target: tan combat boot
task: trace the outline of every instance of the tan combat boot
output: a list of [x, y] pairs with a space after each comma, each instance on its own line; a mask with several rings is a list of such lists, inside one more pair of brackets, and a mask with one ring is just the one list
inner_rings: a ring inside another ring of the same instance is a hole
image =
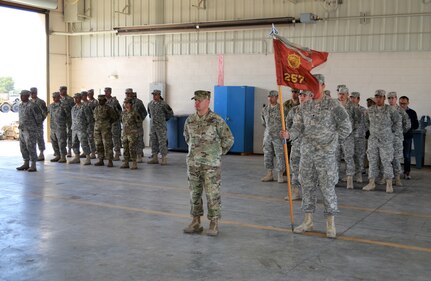
[[99, 158], [99, 161], [94, 164], [96, 166], [104, 166], [104, 162], [102, 158]]
[[[295, 200], [300, 200], [301, 198], [301, 196], [299, 188], [296, 186], [292, 186], [292, 198], [293, 202]], [[284, 199], [287, 200], [289, 200], [288, 194]]]
[[107, 168], [108, 167], [113, 167], [113, 160], [108, 160]]
[[393, 193], [392, 180], [393, 179], [387, 179], [386, 182], [386, 192], [389, 193]]
[[91, 160], [90, 155], [86, 155], [86, 159], [84, 163], [84, 165], [91, 165]]
[[278, 183], [282, 183], [286, 182], [284, 178], [284, 171], [279, 171], [278, 173], [278, 177], [277, 179]]
[[363, 181], [362, 174], [361, 173], [357, 173], [355, 177], [355, 181], [359, 183], [362, 183]]
[[60, 160], [59, 158], [58, 163], [67, 163], [67, 161], [65, 155], [61, 155]]
[[162, 156], [162, 159], [160, 164], [163, 165], [167, 165], [167, 156]]
[[132, 163], [130, 167], [131, 170], [133, 170], [137, 169], [137, 161], [132, 161]]
[[29, 161], [24, 161], [23, 165], [20, 166], [16, 168], [18, 171], [28, 170], [29, 168]]
[[376, 187], [375, 180], [374, 178], [370, 178], [369, 181], [369, 182], [366, 186], [361, 189], [364, 191], [373, 191], [375, 188]]
[[55, 156], [55, 158], [51, 159], [50, 162], [58, 162], [60, 160], [60, 156], [56, 155], [58, 156]]
[[96, 159], [96, 157], [95, 152], [91, 152], [90, 157], [90, 159]]
[[328, 218], [327, 219], [326, 224], [327, 225], [326, 232], [326, 236], [329, 238], [336, 238], [336, 231], [334, 219], [334, 216], [330, 215], [326, 217]]
[[301, 233], [311, 231], [313, 230], [313, 214], [311, 213], [305, 213], [304, 219], [303, 223], [296, 227], [295, 227], [293, 232], [296, 233]]
[[381, 179], [377, 181], [377, 184], [380, 185], [385, 185], [386, 183], [386, 181], [384, 177], [381, 178]]
[[267, 170], [267, 174], [263, 177], [261, 179], [262, 182], [268, 182], [273, 181], [273, 175], [272, 170]]
[[129, 168], [129, 163], [128, 159], [125, 159], [125, 160], [121, 166], [119, 167], [123, 169], [125, 168]]
[[353, 176], [347, 176], [347, 187], [345, 188], [350, 189], [354, 189], [353, 180]]
[[158, 158], [157, 154], [156, 154], [152, 155], [151, 161], [150, 159], [147, 163], [150, 164], [159, 164]]
[[78, 154], [76, 154], [74, 158], [72, 160], [68, 161], [68, 164], [80, 164], [80, 155]]
[[43, 150], [42, 152], [41, 150], [37, 159], [37, 161], [44, 161], [45, 159]]
[[400, 175], [396, 175], [395, 180], [395, 185], [398, 186], [402, 186], [402, 181], [401, 183]]
[[114, 154], [113, 162], [114, 161], [120, 161], [120, 153], [116, 151]]
[[35, 172], [37, 171], [36, 166], [36, 161], [31, 161], [31, 163], [29, 169], [26, 171], [31, 172]]
[[192, 221], [187, 227], [183, 229], [183, 232], [189, 234], [197, 233], [201, 233], [203, 231], [203, 227], [200, 224], [200, 216], [194, 216]]
[[206, 234], [209, 236], [217, 236], [219, 232], [218, 229], [218, 219], [214, 219], [212, 220], [211, 220], [209, 225], [209, 229], [208, 229]]

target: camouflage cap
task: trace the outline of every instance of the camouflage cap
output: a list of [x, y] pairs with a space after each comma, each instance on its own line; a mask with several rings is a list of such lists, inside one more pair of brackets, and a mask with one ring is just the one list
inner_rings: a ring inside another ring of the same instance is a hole
[[110, 87], [106, 87], [105, 86], [104, 91], [108, 91], [111, 92], [112, 90], [112, 88]]
[[98, 99], [100, 100], [101, 99], [106, 99], [106, 96], [104, 95], [98, 95]]
[[52, 98], [60, 97], [60, 93], [58, 92], [53, 92], [52, 94]]
[[38, 91], [36, 87], [31, 87], [30, 90], [31, 93], [37, 93], [37, 91]]
[[304, 90], [300, 92], [300, 95], [305, 95], [311, 97], [315, 96], [314, 95], [313, 92], [312, 92], [308, 90]]
[[193, 100], [199, 100], [210, 99], [211, 95], [211, 92], [209, 91], [202, 90], [198, 90], [194, 92], [194, 97], [190, 98]]
[[67, 90], [67, 86], [60, 86], [59, 91], [66, 90]]
[[328, 96], [329, 98], [331, 95], [331, 91], [329, 90], [324, 90], [324, 95]]
[[161, 91], [159, 90], [153, 90], [152, 95], [161, 95]]
[[126, 88], [125, 91], [126, 94], [131, 93], [133, 93], [133, 89], [131, 88]]
[[76, 98], [81, 98], [82, 97], [81, 93], [75, 93], [73, 97]]
[[87, 96], [88, 94], [88, 92], [86, 91], [81, 91], [81, 96]]
[[393, 97], [397, 97], [397, 92], [393, 91], [392, 91], [388, 93], [387, 96], [389, 98]]
[[278, 91], [272, 90], [268, 93], [268, 97], [278, 97]]
[[384, 90], [380, 89], [375, 91], [375, 96], [381, 96], [385, 97], [386, 93], [386, 91]]
[[30, 96], [31, 92], [27, 90], [22, 90], [20, 93], [21, 96]]
[[325, 83], [325, 79], [324, 75], [320, 74], [313, 74], [314, 77], [318, 80], [320, 84], [324, 84]]
[[300, 93], [300, 90], [298, 89], [292, 88], [291, 91], [293, 93]]
[[339, 84], [341, 85], [337, 85], [337, 92], [338, 92], [340, 88], [346, 87], [346, 85], [344, 84]]
[[93, 93], [94, 95], [94, 89], [90, 89], [89, 88], [88, 93]]
[[360, 98], [360, 93], [358, 92], [353, 92], [349, 95], [351, 96], [349, 97]]
[[366, 101], [370, 101], [374, 102], [373, 98], [369, 97], [369, 99], [368, 97]]
[[350, 90], [346, 87], [343, 87], [339, 88], [338, 92], [341, 94], [347, 94], [349, 91]]

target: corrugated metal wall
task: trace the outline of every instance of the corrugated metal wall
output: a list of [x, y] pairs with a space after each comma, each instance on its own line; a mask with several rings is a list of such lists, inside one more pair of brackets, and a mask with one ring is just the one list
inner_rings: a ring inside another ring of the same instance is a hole
[[[164, 18], [165, 23], [178, 23], [290, 16], [299, 17], [300, 13], [311, 12], [325, 19], [315, 24], [298, 24], [279, 28], [280, 34], [299, 44], [315, 49], [333, 52], [370, 52], [393, 51], [431, 51], [431, 0], [344, 0], [336, 9], [330, 10], [319, 0], [206, 0], [206, 9], [198, 9], [192, 5], [198, 5], [199, 0], [164, 0]], [[272, 52], [271, 40], [267, 35], [270, 30], [268, 26], [268, 30], [204, 33], [177, 34], [165, 35], [165, 55], [234, 54], [264, 54]], [[163, 0], [88, 0], [91, 5], [91, 19], [71, 25], [71, 32], [112, 30], [113, 27], [122, 26], [144, 25], [154, 22], [155, 15], [154, 2]], [[155, 54], [154, 36], [119, 36], [107, 34], [103, 35], [88, 35], [71, 38], [71, 56], [76, 58], [85, 57], [150, 56]], [[362, 12], [373, 17], [362, 23], [359, 17]], [[130, 3], [130, 15], [128, 11], [127, 3]], [[395, 14], [402, 14], [403, 16], [391, 16]]]

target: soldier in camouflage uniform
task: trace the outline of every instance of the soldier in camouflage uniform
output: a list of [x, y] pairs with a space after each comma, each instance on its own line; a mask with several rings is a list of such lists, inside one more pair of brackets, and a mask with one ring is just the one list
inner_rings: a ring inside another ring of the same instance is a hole
[[274, 157], [277, 158], [278, 165], [277, 169], [278, 173], [278, 182], [281, 183], [285, 182], [283, 174], [285, 170], [284, 148], [279, 134], [282, 128], [281, 122], [286, 119], [281, 117], [280, 110], [280, 106], [278, 103], [278, 91], [270, 91], [268, 95], [268, 100], [269, 104], [262, 109], [261, 118], [262, 125], [265, 127], [263, 143], [264, 161], [264, 167], [268, 170], [265, 176], [261, 178], [261, 182], [266, 182], [273, 181]]
[[120, 168], [129, 168], [129, 162], [131, 159], [132, 163], [129, 169], [137, 169], [137, 150], [136, 148], [138, 144], [138, 134], [139, 130], [142, 125], [142, 121], [141, 117], [138, 113], [134, 111], [133, 106], [133, 100], [130, 98], [125, 98], [124, 105], [125, 109], [122, 113], [123, 134], [122, 138], [122, 142], [124, 150], [124, 162]]
[[[147, 111], [142, 101], [143, 100], [138, 99], [137, 96], [136, 92], [133, 92], [133, 89], [129, 88], [127, 89], [126, 90], [126, 94], [127, 98], [131, 99], [134, 111], [138, 113], [141, 117], [141, 120], [144, 121], [147, 115]], [[144, 139], [144, 130], [143, 123], [141, 123], [138, 132], [138, 143], [136, 147], [137, 151], [137, 162], [142, 164], [143, 150], [145, 148]]]
[[398, 132], [394, 139], [394, 153], [393, 166], [395, 182], [395, 185], [400, 186], [402, 185], [401, 180], [401, 175], [402, 171], [401, 164], [401, 159], [403, 159], [403, 149], [404, 133], [408, 132], [411, 127], [411, 122], [409, 117], [405, 110], [400, 107], [397, 103], [397, 92], [388, 92], [388, 99], [389, 105], [396, 109], [401, 117], [402, 128]]
[[152, 91], [153, 99], [147, 106], [150, 119], [150, 139], [151, 143], [152, 159], [146, 163], [151, 164], [158, 164], [158, 152], [162, 155], [161, 165], [167, 165], [167, 122], [173, 115], [173, 111], [169, 105], [165, 101], [161, 100], [161, 92], [157, 90]]
[[71, 153], [73, 144], [72, 139], [72, 131], [71, 127], [72, 123], [71, 114], [71, 110], [74, 105], [74, 99], [67, 94], [67, 87], [65, 86], [61, 86], [60, 89], [61, 103], [63, 103], [65, 108], [68, 112], [67, 127], [66, 126], [67, 138], [67, 146], [68, 148], [67, 153], [67, 157], [72, 157]]
[[93, 117], [93, 113], [90, 108], [82, 103], [81, 100], [82, 96], [81, 93], [76, 93], [74, 96], [75, 104], [72, 109], [71, 113], [72, 117], [72, 131], [73, 149], [75, 156], [73, 160], [69, 161], [69, 164], [80, 164], [80, 159], [79, 148], [81, 144], [81, 146], [86, 159], [83, 165], [91, 165], [90, 154], [91, 153], [88, 140], [88, 128], [92, 122], [94, 123]]
[[47, 109], [46, 102], [38, 97], [38, 91], [36, 87], [32, 87], [31, 89], [30, 87], [31, 97], [31, 101], [37, 104], [39, 107], [42, 113], [43, 118], [41, 122], [38, 126], [38, 131], [37, 144], [40, 152], [37, 161], [43, 161], [45, 160], [44, 153], [45, 148], [44, 133], [43, 123], [46, 118], [47, 114]]
[[327, 220], [327, 229], [326, 234], [328, 238], [336, 238], [336, 232], [334, 220], [334, 215], [338, 212], [337, 201], [337, 197], [335, 193], [335, 185], [338, 181], [338, 173], [336, 159], [336, 151], [339, 139], [343, 140], [351, 133], [352, 129], [348, 114], [345, 109], [339, 102], [324, 95], [324, 77], [320, 74], [314, 75], [320, 84], [320, 90], [317, 94], [317, 98], [306, 102], [300, 106], [299, 113], [295, 117], [291, 130], [287, 132], [286, 137], [294, 141], [301, 136], [300, 182], [302, 189], [302, 207], [305, 212], [304, 222], [294, 229], [295, 234], [313, 230], [313, 220], [312, 215], [314, 212], [317, 199], [316, 194], [317, 188], [321, 189]]
[[353, 189], [353, 177], [355, 173], [354, 151], [354, 135], [358, 125], [359, 119], [359, 114], [357, 111], [357, 107], [350, 101], [349, 96], [349, 91], [347, 87], [342, 87], [338, 89], [338, 99], [344, 107], [348, 113], [352, 128], [352, 133], [344, 139], [339, 139], [339, 148], [337, 151], [337, 156], [338, 164], [340, 167], [341, 157], [341, 152], [343, 152], [344, 158], [346, 165], [346, 173], [347, 189]]
[[[37, 155], [36, 144], [39, 133], [40, 124], [43, 122], [44, 116], [42, 112], [37, 104], [29, 101], [30, 91], [26, 90], [22, 90], [20, 94], [21, 102], [19, 106], [19, 135], [20, 149], [24, 162], [22, 166], [15, 168], [20, 171], [26, 170], [30, 172], [34, 172], [37, 170], [36, 167]], [[29, 166], [29, 161], [32, 163]]]
[[69, 111], [66, 105], [60, 101], [61, 97], [59, 92], [55, 92], [52, 94], [53, 102], [48, 106], [48, 110], [50, 118], [50, 136], [53, 149], [56, 157], [50, 160], [52, 162], [66, 163], [67, 145], [67, 123], [69, 119]]
[[[287, 116], [291, 109], [294, 107], [298, 106], [300, 102], [299, 101], [299, 96], [300, 90], [292, 88], [291, 91], [291, 99], [288, 100], [283, 103], [284, 108], [284, 112], [285, 116]], [[287, 139], [288, 155], [288, 159], [290, 159], [291, 152], [292, 146], [291, 142], [288, 140]]]
[[120, 115], [121, 117], [122, 108], [118, 101], [116, 97], [112, 97], [112, 90], [110, 87], [106, 87], [104, 90], [106, 98], [106, 104], [113, 108], [116, 112], [116, 116], [120, 117], [112, 124], [112, 132], [114, 151], [115, 154], [113, 159], [114, 161], [118, 161], [120, 160], [121, 150], [121, 120]]
[[386, 92], [383, 90], [376, 90], [375, 95], [375, 104], [368, 108], [365, 118], [367, 128], [369, 128], [370, 134], [368, 141], [368, 146], [367, 153], [369, 164], [369, 183], [362, 189], [365, 191], [371, 191], [375, 189], [375, 180], [379, 173], [379, 162], [382, 162], [384, 178], [386, 181], [386, 193], [393, 193], [392, 181], [393, 177], [393, 170], [392, 163], [394, 155], [394, 140], [395, 136], [401, 133], [402, 135], [401, 124], [401, 118], [398, 112], [391, 106], [384, 104]]
[[[96, 148], [94, 140], [94, 122], [93, 113], [94, 109], [97, 105], [97, 103], [93, 103], [88, 100], [88, 91], [82, 91], [81, 94], [81, 98], [82, 104], [90, 109], [91, 114], [91, 118], [90, 122], [87, 127], [87, 133], [88, 145], [90, 149], [90, 159], [94, 159], [96, 158], [95, 154], [96, 150]], [[82, 153], [80, 157], [81, 158], [86, 158], [86, 157], [85, 153]]]
[[108, 159], [108, 167], [113, 167], [113, 151], [112, 124], [120, 119], [117, 114], [117, 111], [110, 106], [106, 104], [107, 100], [105, 95], [99, 95], [98, 98], [99, 105], [95, 109], [93, 113], [94, 118], [95, 122], [94, 133], [95, 140], [98, 156], [99, 161], [94, 166], [104, 166], [104, 159]]
[[194, 96], [196, 112], [188, 117], [184, 126], [184, 134], [185, 140], [188, 145], [187, 166], [188, 179], [190, 191], [191, 214], [193, 219], [189, 226], [184, 229], [184, 233], [200, 233], [204, 230], [200, 223], [200, 217], [204, 214], [202, 197], [203, 189], [206, 193], [208, 212], [207, 218], [211, 221], [206, 235], [213, 236], [218, 235], [218, 221], [220, 217], [221, 200], [220, 196], [221, 176], [221, 155], [227, 153], [234, 143], [234, 138], [228, 126], [222, 118], [209, 109], [210, 99], [211, 92], [199, 90], [194, 92]]
[[359, 183], [363, 183], [362, 174], [364, 171], [364, 166], [366, 147], [366, 133], [367, 129], [365, 124], [365, 120], [366, 108], [359, 104], [360, 100], [360, 92], [352, 92], [350, 96], [351, 102], [357, 107], [358, 119], [358, 125], [356, 129], [353, 133], [354, 133], [354, 143], [355, 150], [354, 154], [355, 168], [356, 172], [355, 173], [355, 181]]
[[87, 91], [88, 95], [88, 99], [89, 105], [92, 111], [94, 111], [94, 110], [98, 104], [98, 100], [94, 98], [94, 89], [90, 89]]

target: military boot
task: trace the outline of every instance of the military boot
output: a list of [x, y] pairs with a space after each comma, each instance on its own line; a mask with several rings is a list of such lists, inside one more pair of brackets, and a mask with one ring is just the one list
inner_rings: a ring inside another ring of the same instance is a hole
[[45, 159], [43, 150], [42, 152], [41, 150], [37, 159], [37, 161], [44, 161]]
[[107, 168], [108, 167], [113, 167], [113, 160], [109, 159], [111, 160], [108, 160]]
[[263, 177], [261, 179], [262, 182], [268, 182], [273, 181], [273, 174], [272, 170], [267, 170], [267, 174]]
[[200, 224], [200, 216], [194, 216], [192, 221], [187, 227], [183, 229], [183, 232], [189, 234], [197, 233], [201, 233], [203, 231], [203, 227]]
[[305, 213], [304, 219], [303, 223], [298, 226], [294, 228], [294, 233], [301, 233], [311, 231], [313, 230], [313, 214], [311, 213]]
[[160, 164], [163, 165], [167, 165], [167, 156], [162, 156], [162, 159]]
[[130, 167], [131, 170], [133, 170], [137, 169], [137, 162], [136, 161], [132, 161], [132, 163]]
[[213, 219], [210, 221], [209, 228], [210, 229], [208, 229], [206, 234], [209, 236], [217, 236], [219, 232], [218, 227], [218, 219]]
[[129, 163], [128, 159], [125, 158], [124, 160], [125, 160], [121, 166], [120, 167], [120, 168], [125, 169], [125, 168], [129, 168]]
[[84, 163], [84, 165], [91, 165], [91, 160], [90, 155], [86, 155], [86, 159]]
[[356, 182], [361, 183], [363, 182], [362, 175], [360, 172], [356, 174], [355, 179]]
[[67, 155], [66, 155], [68, 158], [72, 157], [72, 150], [70, 147], [67, 152]]
[[386, 181], [384, 177], [381, 178], [381, 179], [377, 181], [377, 184], [380, 185], [385, 185], [386, 183]]
[[120, 152], [116, 151], [114, 155], [113, 161], [120, 161]]
[[84, 152], [80, 154], [79, 157], [80, 158], [86, 158], [86, 154]]
[[99, 161], [94, 164], [96, 166], [104, 166], [104, 163], [103, 158], [99, 158]]
[[61, 155], [60, 160], [59, 158], [58, 163], [67, 163], [67, 161], [65, 155]]
[[72, 160], [68, 161], [68, 164], [80, 164], [80, 155], [78, 154], [76, 154], [74, 158]]
[[60, 160], [60, 156], [56, 155], [55, 158], [51, 159], [50, 162], [58, 162]]
[[329, 238], [336, 238], [336, 230], [335, 226], [334, 217], [333, 215], [328, 215], [326, 219], [326, 236]]
[[350, 189], [354, 189], [353, 182], [353, 176], [347, 176], [347, 187], [345, 188]]
[[20, 166], [16, 168], [18, 171], [28, 170], [29, 168], [29, 161], [25, 160], [27, 161], [24, 161], [23, 165]]
[[26, 171], [31, 172], [35, 172], [37, 171], [36, 166], [36, 161], [31, 161], [31, 163], [29, 169]]
[[278, 173], [278, 177], [277, 179], [278, 183], [282, 183], [286, 182], [284, 178], [284, 173], [283, 171], [279, 171]]
[[151, 164], [159, 164], [158, 158], [157, 154], [153, 154], [151, 160], [150, 160], [146, 163]]
[[[297, 186], [293, 185], [292, 188], [292, 198], [293, 202], [295, 200], [300, 200], [301, 198], [301, 196], [299, 188]], [[283, 199], [288, 200], [289, 200], [289, 197], [287, 196]]]
[[386, 192], [389, 193], [393, 193], [392, 180], [393, 179], [387, 179], [386, 182]]
[[401, 183], [400, 175], [396, 175], [394, 184], [397, 186], [402, 186], [402, 181]]
[[369, 181], [369, 182], [366, 186], [361, 189], [364, 191], [373, 191], [376, 187], [375, 180], [374, 178], [370, 178]]
[[90, 157], [90, 159], [96, 159], [96, 157], [95, 152], [91, 152]]

